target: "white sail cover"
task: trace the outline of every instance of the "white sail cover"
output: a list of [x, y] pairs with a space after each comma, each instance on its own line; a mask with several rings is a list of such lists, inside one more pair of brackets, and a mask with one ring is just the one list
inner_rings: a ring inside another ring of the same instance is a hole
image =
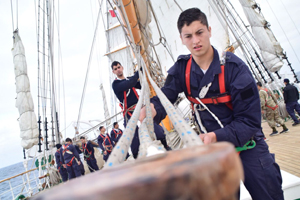
[[283, 65], [282, 59], [279, 57], [282, 56], [283, 51], [280, 45], [274, 36], [272, 32], [266, 25], [266, 21], [264, 17], [254, 9], [255, 1], [251, 0], [239, 0], [242, 7], [251, 27], [253, 34], [261, 51], [262, 56], [265, 64], [268, 69], [272, 72], [275, 72], [279, 70]]
[[100, 89], [102, 93], [103, 102], [104, 112], [105, 119], [106, 121], [107, 119], [106, 124], [108, 126], [110, 124], [111, 120], [107, 120], [108, 119], [110, 118], [110, 114], [109, 114], [106, 98], [105, 91], [103, 87], [103, 83], [100, 84]]
[[23, 148], [28, 149], [37, 144], [38, 142], [38, 130], [36, 117], [34, 111], [34, 106], [32, 97], [30, 91], [30, 85], [29, 80], [27, 74], [27, 65], [25, 55], [25, 50], [20, 37], [17, 30], [14, 33], [14, 43], [12, 51], [13, 56], [15, 76], [16, 82], [16, 91], [17, 95], [16, 102], [16, 106], [18, 109], [20, 115], [19, 119], [20, 133], [20, 137], [22, 138], [21, 145]]

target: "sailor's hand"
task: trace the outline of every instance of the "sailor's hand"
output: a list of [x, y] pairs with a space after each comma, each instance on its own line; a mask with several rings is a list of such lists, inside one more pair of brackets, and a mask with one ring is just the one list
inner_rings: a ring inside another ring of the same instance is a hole
[[266, 112], [263, 110], [261, 110], [261, 113], [264, 114]]
[[78, 161], [78, 165], [81, 165], [81, 163], [82, 162]]
[[[146, 107], [145, 106], [141, 109], [140, 114], [139, 121], [143, 122], [142, 121], [146, 118]], [[152, 114], [152, 118], [154, 118], [155, 117], [157, 113], [155, 109], [153, 104], [151, 102], [150, 105]]]
[[65, 163], [64, 165], [63, 163], [63, 167], [66, 168], [67, 168]]
[[216, 136], [214, 132], [210, 132], [206, 134], [200, 134], [200, 137], [204, 144], [208, 144], [212, 143], [217, 142]]
[[102, 154], [107, 155], [107, 151], [103, 151], [105, 152]]

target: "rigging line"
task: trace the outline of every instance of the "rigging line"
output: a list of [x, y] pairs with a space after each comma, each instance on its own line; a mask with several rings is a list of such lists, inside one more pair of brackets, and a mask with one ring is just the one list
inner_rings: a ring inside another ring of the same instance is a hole
[[281, 1], [283, 0], [280, 0], [286, 12], [289, 16], [290, 20], [291, 20], [299, 35], [300, 35], [300, 32], [294, 21], [287, 10], [283, 2]]
[[99, 17], [100, 19], [101, 8], [99, 8], [97, 19], [96, 26], [94, 33], [93, 41], [92, 44], [89, 58], [88, 63], [88, 64], [85, 80], [82, 94], [80, 106], [79, 111], [77, 122], [77, 128], [80, 128], [78, 127], [81, 115], [83, 105], [85, 94], [88, 78], [89, 71], [92, 58], [94, 47], [94, 45], [96, 38], [98, 27]]
[[175, 3], [181, 11], [182, 13], [183, 10], [180, 6], [176, 0], [174, 0]]
[[[96, 41], [96, 53], [97, 63], [98, 73], [100, 81], [100, 85], [102, 81], [101, 76], [100, 70], [99, 65], [100, 67], [99, 62], [99, 53], [100, 55], [99, 51], [99, 47], [97, 42], [97, 38]], [[93, 26], [94, 24], [94, 20], [93, 11], [92, 0], [90, 0], [91, 11], [92, 21]], [[99, 3], [99, 7], [100, 5], [100, 4], [99, 0], [98, 1]], [[95, 29], [95, 27], [92, 28]], [[101, 11], [101, 6], [100, 9]]]
[[14, 30], [14, 25], [13, 12], [13, 7], [12, 0], [11, 1], [11, 8], [12, 20], [13, 32], [14, 32], [15, 28]]
[[293, 47], [286, 34], [278, 19], [270, 5], [268, 0], [265, 2], [267, 2], [272, 12], [281, 28], [285, 36], [293, 51], [299, 63], [300, 63], [299, 57], [297, 55]]
[[16, 29], [18, 29], [18, 0], [16, 0], [16, 27], [17, 25]]

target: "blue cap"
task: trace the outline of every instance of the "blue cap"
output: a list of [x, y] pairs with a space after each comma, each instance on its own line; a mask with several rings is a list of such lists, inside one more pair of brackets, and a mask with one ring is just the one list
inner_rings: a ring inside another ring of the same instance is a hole
[[287, 79], [284, 79], [285, 84], [286, 83], [289, 83], [290, 82], [289, 79], [285, 78]]

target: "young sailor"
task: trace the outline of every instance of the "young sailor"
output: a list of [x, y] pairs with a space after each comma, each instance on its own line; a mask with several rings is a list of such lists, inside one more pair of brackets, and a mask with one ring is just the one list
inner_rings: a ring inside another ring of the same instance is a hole
[[97, 163], [97, 161], [94, 154], [94, 150], [93, 146], [90, 141], [87, 142], [84, 136], [81, 136], [80, 139], [82, 143], [82, 150], [84, 157], [84, 161], [85, 159], [89, 168], [90, 172], [93, 172], [99, 170]]
[[[225, 62], [221, 66], [219, 54], [216, 49], [210, 44], [211, 28], [208, 24], [206, 15], [197, 8], [192, 8], [182, 12], [179, 17], [177, 25], [182, 42], [188, 49], [192, 55], [181, 55], [172, 67], [168, 70], [168, 76], [162, 91], [172, 103], [175, 103], [179, 93], [184, 92], [190, 101], [194, 104], [199, 115], [197, 123], [202, 125], [202, 132], [208, 132], [205, 134], [200, 134], [200, 138], [203, 140], [204, 144], [208, 144], [220, 141], [226, 141], [231, 143], [236, 147], [243, 147], [246, 143], [256, 141], [256, 147], [243, 151], [239, 154], [242, 162], [245, 176], [244, 183], [253, 199], [276, 200], [283, 200], [283, 192], [281, 187], [282, 181], [280, 170], [274, 158], [274, 154], [270, 154], [268, 147], [261, 131], [261, 113], [259, 96], [255, 81], [248, 67], [242, 60], [232, 53], [226, 52]], [[166, 115], [165, 110], [157, 97], [151, 99], [152, 114], [156, 122], [160, 122]], [[140, 118], [141, 122], [146, 116], [145, 108], [141, 110]], [[199, 105], [199, 100], [207, 106], [205, 107]], [[217, 117], [212, 116], [208, 109], [213, 113]], [[223, 125], [223, 129], [220, 125], [217, 120]]]
[[62, 145], [60, 144], [56, 144], [57, 151], [55, 153], [55, 158], [57, 166], [57, 168], [62, 178], [62, 181], [65, 182], [68, 180], [68, 173], [66, 168], [64, 167], [62, 162], [60, 158], [62, 156], [60, 150]]
[[105, 132], [106, 130], [104, 126], [100, 126], [99, 131], [100, 129], [100, 133], [98, 137], [98, 139], [97, 137], [99, 147], [102, 149], [103, 156], [103, 160], [106, 162], [109, 157], [110, 153], [111, 153], [114, 146], [114, 145], [113, 141], [112, 141], [110, 136], [106, 133]]
[[[127, 122], [131, 117], [139, 98], [139, 96], [136, 89], [142, 89], [139, 80], [139, 75], [138, 71], [131, 77], [125, 77], [123, 72], [124, 68], [118, 61], [114, 61], [111, 65], [112, 70], [116, 77], [112, 84], [113, 89], [115, 94], [119, 101], [123, 111], [124, 121], [124, 127], [126, 127]], [[154, 123], [154, 130], [157, 139], [161, 141], [166, 150], [172, 150], [167, 144], [163, 128], [159, 124]], [[131, 145], [131, 150], [135, 159], [138, 155], [139, 146], [140, 144], [138, 134], [138, 128], [137, 126]]]
[[113, 124], [113, 128], [111, 132], [111, 138], [115, 145], [116, 145], [119, 140], [121, 137], [123, 133], [124, 132], [120, 129], [119, 128], [118, 122], [114, 122]]
[[295, 114], [295, 110], [300, 116], [300, 106], [298, 102], [299, 98], [299, 92], [297, 88], [295, 86], [291, 85], [289, 79], [284, 79], [284, 84], [287, 86], [283, 89], [284, 101], [286, 105], [286, 109], [289, 114], [293, 120], [295, 122], [291, 125], [294, 126], [300, 124], [300, 123]]
[[62, 156], [61, 157], [61, 161], [63, 164], [67, 169], [69, 180], [76, 177], [80, 177], [81, 175], [81, 171], [79, 165], [81, 164], [79, 155], [77, 151], [73, 145], [72, 146], [72, 141], [70, 138], [66, 138], [66, 144], [63, 145], [60, 151], [61, 151]]

